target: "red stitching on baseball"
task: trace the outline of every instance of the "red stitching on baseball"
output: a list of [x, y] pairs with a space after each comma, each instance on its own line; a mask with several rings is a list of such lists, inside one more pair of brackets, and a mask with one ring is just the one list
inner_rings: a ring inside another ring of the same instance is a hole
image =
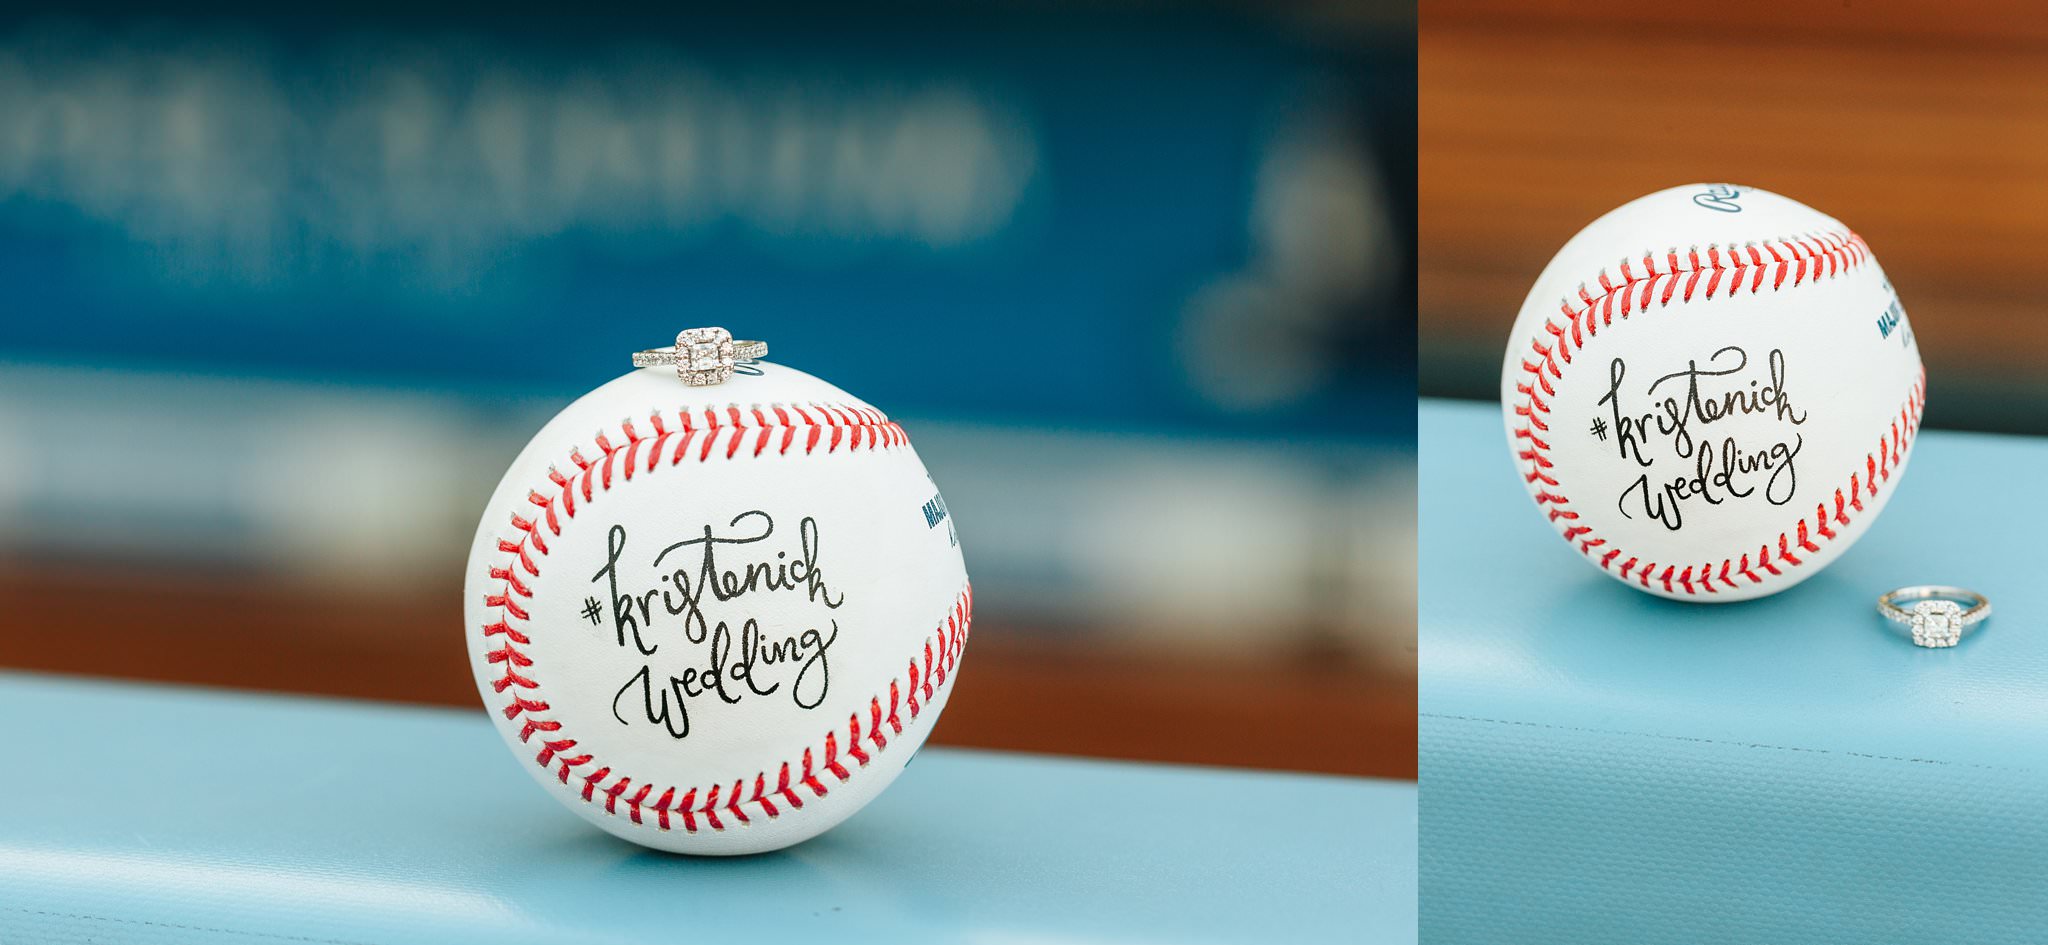
[[[1690, 302], [1704, 274], [1703, 298], [1759, 292], [1768, 274], [1773, 292], [1782, 289], [1788, 277], [1793, 287], [1850, 272], [1870, 259], [1867, 244], [1854, 232], [1806, 234], [1730, 247], [1706, 246], [1704, 261], [1697, 246], [1682, 259], [1674, 248], [1660, 271], [1654, 253], [1644, 253], [1639, 275], [1628, 258], [1617, 264], [1618, 281], [1603, 268], [1593, 280], [1601, 289], [1596, 296], [1583, 282], [1577, 287], [1578, 308], [1567, 298], [1560, 305], [1566, 329], [1547, 318], [1528, 342], [1531, 356], [1519, 359], [1524, 376], [1513, 385], [1521, 400], [1510, 408], [1523, 425], [1514, 428], [1513, 437], [1528, 444], [1514, 453], [1526, 465], [1525, 483], [1541, 483], [1533, 497], [1550, 522], [1572, 522], [1579, 517], [1563, 494], [1542, 435], [1550, 428], [1538, 415], [1551, 412], [1542, 396], [1556, 396], [1552, 379], [1562, 379], [1559, 363], [1572, 364], [1573, 352], [1619, 316], [1625, 320], [1648, 309], [1661, 279], [1665, 285], [1655, 304], [1667, 307], [1676, 291], [1681, 302]], [[1854, 513], [1864, 512], [1864, 496], [1874, 497], [1911, 446], [1924, 407], [1925, 375], [1923, 368], [1889, 429], [1866, 459], [1866, 468], [1851, 473], [1846, 488], [1835, 489], [1833, 512], [1821, 501], [1811, 527], [1804, 517], [1776, 538], [1777, 560], [1794, 567], [1804, 563], [1795, 550], [1816, 554], [1823, 549], [1816, 539], [1836, 540], [1835, 525], [1848, 526]], [[1669, 593], [1715, 593], [1716, 564], [1658, 567], [1630, 555], [1619, 567], [1619, 575], [1649, 588], [1654, 579]], [[1781, 577], [1768, 540], [1760, 547], [1753, 567], [1748, 554], [1720, 561], [1718, 578], [1730, 587], [1741, 587], [1730, 575], [1738, 573], [1757, 585], [1765, 582], [1755, 569]], [[1565, 526], [1562, 536], [1590, 558], [1607, 540], [1582, 523]], [[1624, 550], [1610, 547], [1600, 553], [1597, 563], [1606, 570]]]
[[[574, 520], [578, 491], [586, 505], [613, 488], [615, 464], [624, 482], [657, 471], [667, 440], [677, 440], [668, 465], [682, 464], [694, 439], [702, 441], [693, 458], [708, 462], [721, 436], [727, 441], [720, 458], [736, 461], [749, 434], [754, 438], [748, 457], [758, 457], [770, 449], [783, 456], [797, 445], [797, 427], [806, 428], [802, 452], [891, 448], [909, 443], [901, 427], [873, 408], [818, 404], [778, 404], [704, 409], [698, 416], [678, 411], [674, 430], [660, 412], [649, 415], [653, 435], [639, 433], [629, 418], [618, 425], [625, 445], [615, 445], [608, 431], [599, 431], [592, 439], [603, 458], [590, 462], [577, 447], [568, 453], [577, 473], [547, 472], [554, 496], [530, 489], [527, 501], [542, 511], [538, 518], [509, 517], [521, 540], [499, 539], [496, 550], [508, 557], [487, 573], [504, 584], [500, 593], [485, 595], [485, 606], [499, 610], [498, 619], [481, 627], [483, 637], [504, 637], [502, 645], [485, 653], [486, 663], [503, 665], [503, 675], [491, 682], [493, 690], [511, 698], [502, 710], [508, 721], [523, 715], [519, 740], [530, 743], [536, 734], [560, 732], [561, 722], [541, 715], [551, 710], [530, 670], [534, 661], [520, 648], [532, 642], [512, 621], [527, 622], [531, 616], [514, 598], [532, 598], [531, 580], [541, 574], [531, 554], [550, 554], [541, 532], [560, 536], [563, 517]], [[813, 748], [806, 746], [800, 760], [780, 762], [772, 790], [765, 770], [754, 775], [752, 792], [745, 791], [745, 778], [707, 788], [666, 786], [651, 804], [646, 800], [655, 785], [642, 781], [636, 794], [624, 798], [631, 822], [644, 826], [643, 809], [652, 809], [656, 828], [667, 831], [678, 814], [684, 831], [728, 829], [722, 813], [740, 825], [753, 823], [745, 807], [752, 804], [770, 819], [805, 805], [799, 786], [822, 798], [830, 792], [821, 770], [845, 782], [889, 744], [882, 725], [899, 736], [905, 729], [902, 706], [913, 721], [942, 685], [963, 651], [971, 620], [972, 588], [966, 585], [922, 649], [923, 664], [913, 655], [905, 676], [889, 680], [885, 715], [880, 693], [869, 698], [867, 735], [858, 709], [848, 720], [846, 754], [858, 763], [853, 769], [840, 762], [839, 729], [824, 732], [821, 763], [814, 764]], [[568, 755], [579, 744], [574, 737], [542, 738], [534, 762], [567, 785], [574, 771], [596, 763], [591, 754]], [[606, 787], [613, 767], [599, 766], [581, 779], [580, 797], [613, 815], [633, 779], [623, 774]], [[637, 457], [644, 441], [647, 459], [642, 469]]]
[[790, 766], [788, 761], [781, 762], [778, 778], [778, 785], [775, 793], [782, 798], [794, 809], [801, 809], [803, 805], [802, 799], [791, 788]]

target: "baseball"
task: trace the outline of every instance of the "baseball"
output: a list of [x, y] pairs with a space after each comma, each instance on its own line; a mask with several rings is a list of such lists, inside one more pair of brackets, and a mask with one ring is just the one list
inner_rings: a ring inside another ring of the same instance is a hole
[[1734, 601], [1777, 593], [1827, 567], [1865, 532], [1898, 487], [1921, 416], [1925, 379], [1913, 332], [1898, 298], [1863, 239], [1840, 222], [1783, 196], [1735, 185], [1697, 184], [1652, 193], [1609, 212], [1572, 237], [1542, 272], [1519, 312], [1504, 359], [1501, 392], [1507, 437], [1515, 465], [1539, 511], [1586, 562], [1638, 590], [1688, 601]]
[[577, 400], [546, 425], [514, 460], [484, 511], [466, 573], [466, 636], [479, 692], [518, 763], [556, 800], [608, 832], [653, 848], [695, 854], [744, 854], [778, 849], [817, 835], [851, 816], [893, 782], [926, 738], [949, 697], [968, 632], [971, 593], [950, 515], [902, 429], [874, 408], [821, 380], [777, 364], [743, 364], [729, 382], [687, 387], [672, 368], [648, 367], [620, 377]]

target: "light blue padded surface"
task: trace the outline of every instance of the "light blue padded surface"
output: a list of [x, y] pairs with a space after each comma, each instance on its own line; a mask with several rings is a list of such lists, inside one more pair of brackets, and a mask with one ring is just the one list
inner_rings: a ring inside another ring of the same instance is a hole
[[[1828, 570], [1779, 595], [1746, 603], [1697, 606], [1632, 591], [1586, 564], [1534, 511], [1509, 462], [1498, 405], [1424, 401], [1420, 409], [1420, 702], [1423, 941], [1466, 944], [1573, 944], [2048, 942], [2048, 542], [2048, 508], [2034, 492], [2048, 483], [2048, 441], [1933, 432], [1923, 433], [1897, 493], [1870, 532]], [[1997, 615], [1954, 650], [1923, 650], [1890, 633], [1873, 609], [1878, 593], [1908, 583], [1954, 583], [1987, 593]]]
[[787, 851], [740, 859], [694, 859], [648, 851], [594, 830], [536, 789], [479, 714], [0, 674], [0, 715], [10, 719], [8, 768], [0, 797], [0, 942], [287, 943], [936, 941], [993, 943], [1244, 942], [1414, 942], [1415, 786], [1357, 779], [1098, 762], [926, 749], [890, 790], [842, 827]]

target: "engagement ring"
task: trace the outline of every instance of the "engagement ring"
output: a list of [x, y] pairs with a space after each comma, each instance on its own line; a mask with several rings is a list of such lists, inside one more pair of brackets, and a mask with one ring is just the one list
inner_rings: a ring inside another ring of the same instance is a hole
[[686, 329], [678, 334], [673, 348], [643, 350], [633, 354], [630, 362], [636, 367], [674, 364], [680, 379], [691, 386], [707, 386], [721, 383], [732, 378], [736, 361], [763, 359], [769, 350], [764, 342], [743, 340], [735, 341], [726, 329], [718, 327]]
[[1966, 631], [1989, 616], [1992, 610], [1988, 599], [1981, 594], [1961, 588], [1944, 586], [1912, 586], [1895, 590], [1881, 596], [1878, 601], [1879, 612], [1893, 623], [1909, 628], [1912, 643], [1924, 647], [1951, 647], [1957, 644]]

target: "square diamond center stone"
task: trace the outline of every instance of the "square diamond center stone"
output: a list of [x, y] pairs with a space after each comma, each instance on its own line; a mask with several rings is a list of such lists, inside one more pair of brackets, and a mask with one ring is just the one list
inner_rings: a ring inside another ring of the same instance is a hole
[[1914, 604], [1912, 610], [1911, 630], [1916, 642], [1926, 645], [1951, 645], [1959, 639], [1962, 628], [1962, 607], [1954, 601], [1921, 601]]
[[687, 329], [679, 333], [676, 340], [676, 367], [680, 379], [692, 386], [706, 386], [718, 384], [730, 379], [734, 373], [735, 359], [735, 347], [731, 334], [721, 327]]

